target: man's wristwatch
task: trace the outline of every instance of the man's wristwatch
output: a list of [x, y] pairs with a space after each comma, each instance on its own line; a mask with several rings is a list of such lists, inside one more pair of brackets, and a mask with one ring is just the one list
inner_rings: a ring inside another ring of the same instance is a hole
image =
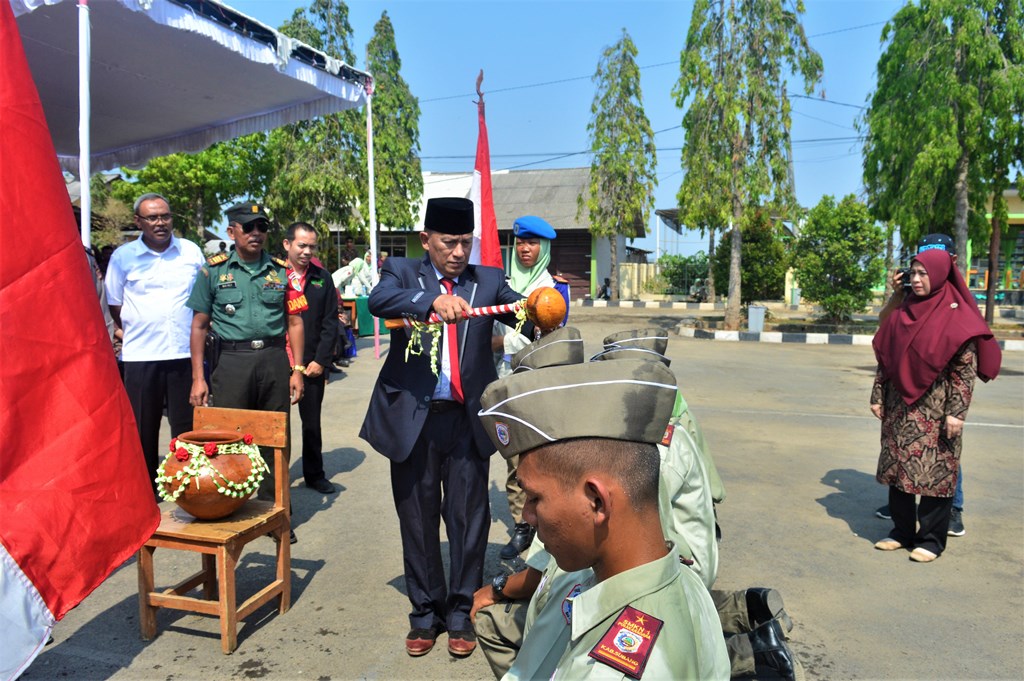
[[306, 370], [306, 366], [301, 364], [297, 364], [292, 367], [292, 372], [298, 371], [298, 372], [302, 373]]
[[508, 580], [509, 576], [508, 574], [501, 574], [494, 577], [491, 584], [493, 591], [498, 598], [504, 598], [504, 589]]

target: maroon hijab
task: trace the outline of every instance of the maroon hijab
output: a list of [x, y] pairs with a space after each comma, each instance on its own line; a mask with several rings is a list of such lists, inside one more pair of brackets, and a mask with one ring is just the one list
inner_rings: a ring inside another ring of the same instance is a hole
[[953, 266], [950, 255], [945, 250], [931, 249], [918, 254], [913, 258], [927, 270], [932, 289], [928, 296], [908, 295], [901, 307], [885, 320], [874, 337], [873, 346], [884, 377], [898, 389], [907, 404], [912, 404], [927, 391], [960, 348], [969, 340], [977, 339], [978, 374], [984, 382], [997, 377], [1001, 363], [1001, 351], [990, 330], [978, 311], [977, 306], [959, 271]]

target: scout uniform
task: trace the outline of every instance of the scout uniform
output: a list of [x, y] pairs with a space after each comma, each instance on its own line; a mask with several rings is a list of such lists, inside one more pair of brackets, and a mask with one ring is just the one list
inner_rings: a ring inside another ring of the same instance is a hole
[[[211, 403], [219, 407], [290, 412], [289, 381], [291, 370], [285, 349], [287, 324], [286, 312], [287, 262], [261, 252], [259, 261], [246, 263], [233, 252], [212, 255], [200, 270], [186, 306], [210, 316], [212, 327], [221, 339], [220, 360], [211, 377]], [[227, 210], [229, 222], [244, 224], [257, 219], [269, 220], [261, 205], [243, 202]], [[259, 499], [274, 499], [274, 460], [264, 451], [269, 469], [258, 492]]]
[[[665, 556], [596, 583], [590, 569], [570, 574], [551, 569], [537, 592], [547, 591], [547, 601], [527, 627], [524, 643], [506, 678], [637, 678], [677, 678], [729, 679], [729, 664], [717, 614], [704, 585], [690, 569], [680, 565], [675, 545], [671, 545]], [[576, 438], [605, 438], [655, 444], [661, 442], [677, 393], [674, 376], [663, 364], [649, 361], [624, 360], [546, 368], [519, 373], [491, 384], [482, 396], [480, 418], [501, 454], [507, 458], [557, 441]], [[585, 413], [567, 413], [560, 405], [591, 405]]]

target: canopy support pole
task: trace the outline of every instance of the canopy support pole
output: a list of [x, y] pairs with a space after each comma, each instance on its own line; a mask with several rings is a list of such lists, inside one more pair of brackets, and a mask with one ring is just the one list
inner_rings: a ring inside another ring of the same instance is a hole
[[[374, 160], [373, 128], [372, 117], [372, 86], [367, 90], [366, 105], [367, 138], [368, 188], [368, 208], [369, 224], [370, 270], [372, 286], [376, 286], [379, 279], [377, 264], [378, 257], [377, 228], [375, 205], [375, 183]], [[380, 359], [380, 341], [379, 324], [377, 318], [373, 316], [374, 347], [375, 359]]]
[[91, 109], [90, 84], [90, 63], [91, 57], [90, 24], [88, 0], [78, 0], [79, 16], [78, 32], [79, 36], [79, 58], [78, 62], [79, 72], [79, 163], [81, 235], [83, 245], [88, 249], [91, 245], [91, 189], [90, 185], [91, 171], [90, 167], [91, 157], [90, 131]]

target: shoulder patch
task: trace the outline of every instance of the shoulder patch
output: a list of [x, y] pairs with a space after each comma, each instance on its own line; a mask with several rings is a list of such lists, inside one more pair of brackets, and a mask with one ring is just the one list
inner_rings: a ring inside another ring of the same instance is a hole
[[656, 640], [664, 622], [628, 605], [598, 643], [589, 653], [590, 657], [626, 674], [635, 679], [641, 679]]
[[220, 264], [228, 260], [228, 255], [224, 253], [218, 253], [207, 258], [207, 263], [212, 266]]
[[276, 264], [281, 267], [288, 268], [288, 262], [281, 258], [275, 256], [271, 256], [271, 260]]

